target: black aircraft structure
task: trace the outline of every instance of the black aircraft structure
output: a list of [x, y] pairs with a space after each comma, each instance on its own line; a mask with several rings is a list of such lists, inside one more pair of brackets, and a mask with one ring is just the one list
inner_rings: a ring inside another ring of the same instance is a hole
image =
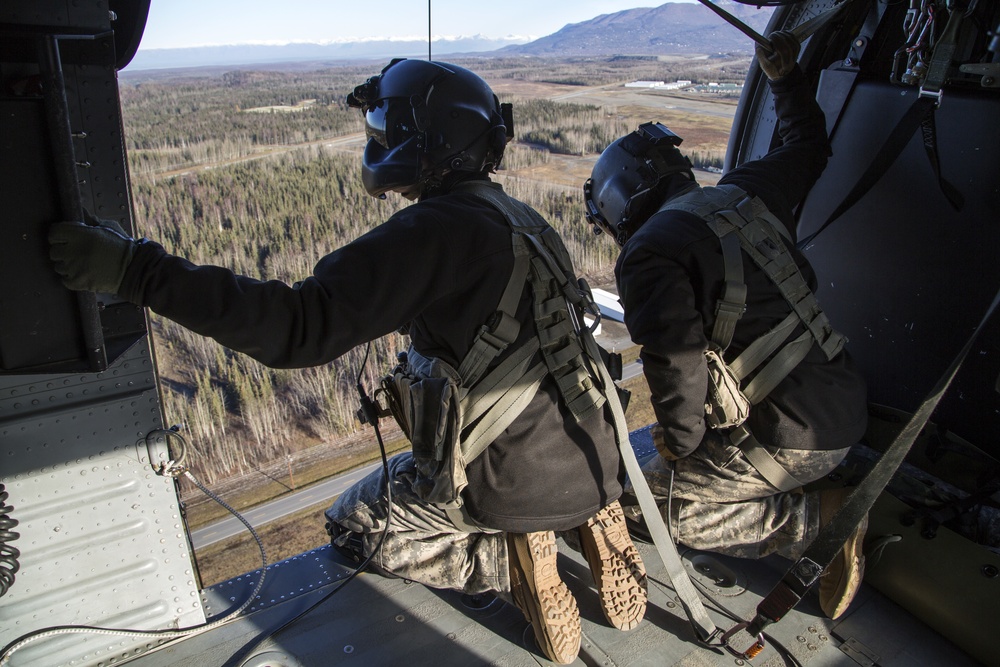
[[[870, 431], [828, 483], [853, 486], [853, 513], [870, 515], [866, 580], [846, 616], [827, 620], [795, 565], [776, 557], [750, 562], [680, 548], [683, 564], [718, 632], [711, 642], [698, 641], [681, 600], [651, 544], [638, 543], [650, 574], [650, 604], [643, 622], [627, 634], [605, 626], [583, 556], [562, 549], [562, 575], [580, 602], [584, 637], [577, 665], [1000, 665], [1000, 316], [991, 312], [1000, 291], [1000, 2], [990, 0], [776, 0], [769, 30], [798, 28], [806, 36], [799, 59], [826, 114], [834, 151], [828, 167], [797, 213], [799, 243], [822, 278], [819, 297], [869, 381]], [[545, 665], [522, 614], [510, 605], [362, 573], [326, 546], [210, 587], [201, 587], [172, 467], [180, 444], [164, 415], [147, 312], [110, 294], [74, 293], [61, 286], [48, 257], [46, 230], [56, 220], [81, 220], [85, 209], [135, 230], [117, 75], [138, 49], [148, 14], [148, 1], [9, 0], [0, 4], [0, 628], [1, 664], [15, 666], [282, 667], [340, 665]], [[767, 81], [754, 63], [736, 113], [724, 169], [764, 155], [776, 140], [776, 124]], [[654, 452], [646, 428], [631, 435], [640, 457]]]

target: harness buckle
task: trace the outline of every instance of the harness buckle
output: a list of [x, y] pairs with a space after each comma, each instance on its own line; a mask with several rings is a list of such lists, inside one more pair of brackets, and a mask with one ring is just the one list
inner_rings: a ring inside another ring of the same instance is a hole
[[722, 646], [732, 655], [737, 658], [750, 661], [760, 653], [765, 647], [765, 643], [763, 633], [758, 633], [753, 644], [743, 651], [736, 650], [729, 642], [730, 638], [741, 630], [745, 630], [750, 624], [747, 622], [742, 622], [737, 624], [723, 634], [720, 639]]

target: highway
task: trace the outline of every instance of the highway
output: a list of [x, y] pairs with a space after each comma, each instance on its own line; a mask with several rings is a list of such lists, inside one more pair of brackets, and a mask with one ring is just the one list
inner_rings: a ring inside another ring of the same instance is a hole
[[[381, 466], [381, 460], [323, 481], [304, 489], [287, 494], [240, 513], [255, 528], [313, 505], [324, 502], [330, 502], [342, 492], [371, 472]], [[191, 539], [194, 549], [201, 549], [246, 531], [246, 527], [234, 516], [230, 515], [225, 518], [192, 531]], [[635, 362], [626, 365], [623, 369], [623, 381], [641, 374], [641, 363]]]
[[[323, 481], [304, 489], [287, 494], [248, 510], [241, 512], [245, 519], [255, 528], [318, 503], [329, 502], [349, 487], [372, 471], [381, 466], [381, 461], [362, 467]], [[231, 515], [223, 519], [191, 531], [191, 541], [196, 550], [246, 531], [246, 527], [235, 517]]]

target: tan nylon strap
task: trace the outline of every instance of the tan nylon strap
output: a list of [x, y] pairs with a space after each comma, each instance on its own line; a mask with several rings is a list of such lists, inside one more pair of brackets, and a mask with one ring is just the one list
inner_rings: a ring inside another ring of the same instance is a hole
[[736, 324], [745, 311], [747, 287], [743, 279], [743, 270], [742, 253], [739, 239], [735, 233], [730, 233], [720, 238], [723, 254], [725, 270], [725, 284], [723, 293], [716, 306], [716, 319], [713, 329], [711, 340], [723, 351], [727, 349], [735, 332]]
[[463, 456], [466, 462], [474, 460], [501, 434], [507, 429], [533, 399], [547, 371], [545, 364], [539, 363], [520, 377], [502, 393], [483, 417], [462, 440], [461, 444]]
[[807, 331], [800, 336], [783, 347], [754, 377], [743, 391], [744, 396], [753, 404], [758, 403], [769, 394], [808, 353], [814, 342], [809, 332]]
[[593, 335], [588, 331], [583, 333], [584, 342], [593, 365], [597, 368], [613, 418], [616, 439], [626, 472], [631, 483], [648, 530], [672, 585], [697, 635], [705, 642], [718, 630], [710, 617], [682, 562], [676, 546], [642, 471], [630, 442], [623, 409], [612, 379], [603, 361]]
[[484, 324], [458, 369], [463, 385], [469, 388], [475, 384], [495, 358], [517, 339], [520, 332], [520, 324], [516, 318], [516, 310], [525, 285], [530, 265], [530, 254], [526, 244], [521, 236], [515, 233], [511, 235], [514, 254], [514, 264], [510, 278], [499, 303], [496, 313], [499, 321], [492, 329]]
[[463, 426], [473, 423], [489, 410], [497, 394], [497, 387], [510, 386], [520, 374], [526, 372], [535, 354], [539, 350], [537, 339], [532, 338], [509, 356], [463, 396], [462, 401]]
[[[570, 282], [572, 263], [562, 241], [540, 215], [530, 207], [509, 197], [499, 185], [482, 181], [473, 181], [461, 185], [457, 190], [467, 192], [488, 202], [504, 216], [516, 236], [531, 243], [535, 250], [535, 255], [531, 257], [532, 287], [534, 296], [535, 322], [545, 365], [556, 382], [561, 395], [577, 421], [584, 420], [602, 407], [605, 399], [593, 387], [593, 382], [587, 374], [580, 371], [583, 353], [575, 324], [574, 308], [589, 309], [596, 312], [596, 307]], [[573, 357], [582, 358], [577, 364], [572, 361]], [[552, 357], [559, 352], [559, 363]], [[573, 352], [561, 354], [567, 348]]]
[[744, 456], [764, 478], [769, 483], [781, 492], [788, 492], [804, 486], [799, 480], [785, 470], [744, 426], [735, 428], [730, 435], [730, 440], [733, 445], [739, 447]]
[[731, 363], [727, 365], [738, 381], [744, 379], [751, 370], [755, 369], [784, 343], [794, 330], [800, 320], [795, 312], [791, 312], [785, 319], [769, 332], [757, 338]]
[[770, 277], [824, 352], [828, 360], [833, 358], [842, 348], [845, 341], [842, 335], [834, 331], [819, 306], [818, 302], [802, 276], [791, 254], [779, 237], [780, 232], [770, 233], [760, 217], [747, 221], [736, 215], [729, 215], [720, 211], [725, 220], [739, 229], [742, 247], [756, 264]]

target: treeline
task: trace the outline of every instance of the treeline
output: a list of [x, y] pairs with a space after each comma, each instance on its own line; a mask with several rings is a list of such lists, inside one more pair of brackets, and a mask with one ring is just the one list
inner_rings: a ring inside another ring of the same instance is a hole
[[[347, 92], [376, 71], [378, 67], [347, 67], [308, 73], [233, 72], [217, 77], [124, 81], [122, 97], [138, 231], [193, 261], [225, 266], [245, 275], [291, 283], [310, 275], [317, 259], [375, 227], [408, 202], [395, 195], [381, 201], [368, 196], [360, 183], [358, 155], [312, 145], [288, 150], [289, 146], [363, 131], [360, 113], [343, 105]], [[357, 431], [355, 385], [359, 371], [367, 387], [374, 387], [407, 342], [397, 334], [375, 341], [362, 372], [365, 350], [355, 350], [327, 366], [302, 370], [273, 370], [154, 315], [153, 323], [168, 418], [188, 424], [205, 478], [211, 481], [250, 470], [263, 462], [279, 460], [302, 447], [335, 441]], [[578, 191], [505, 176], [508, 171], [550, 161], [550, 153], [599, 153], [609, 142], [632, 129], [600, 107], [538, 100], [514, 100], [517, 142], [510, 145], [498, 179], [510, 193], [537, 208], [563, 236], [580, 274], [605, 273], [617, 258], [615, 245], [594, 235], [585, 221]], [[644, 68], [662, 67], [657, 61], [605, 62], [592, 70], [579, 65], [489, 59], [460, 63], [491, 78], [509, 76], [558, 78], [576, 68], [590, 86], [610, 77], [647, 79]], [[314, 99], [312, 106], [289, 113], [248, 113], [248, 109], [278, 105], [295, 106]], [[225, 161], [269, 152], [283, 145], [282, 153], [221, 167]], [[163, 174], [200, 165], [216, 166], [174, 178]]]
[[[408, 201], [394, 195], [382, 201], [368, 196], [359, 182], [357, 156], [320, 148], [308, 148], [269, 158], [159, 181], [138, 178], [132, 194], [141, 233], [162, 242], [169, 250], [199, 263], [222, 265], [249, 276], [292, 283], [310, 275], [317, 259], [375, 227]], [[154, 330], [165, 376], [164, 399], [170, 419], [186, 423], [200, 452], [204, 475], [210, 480], [246, 471], [264, 461], [280, 459], [306, 443], [334, 441], [357, 431], [355, 381], [364, 352], [358, 349], [327, 366], [302, 370], [269, 369], [245, 356], [230, 351], [167, 320], [154, 316]], [[581, 198], [541, 183], [500, 177], [512, 195], [531, 203], [560, 231], [581, 272], [604, 271], [615, 259], [614, 245], [595, 237], [584, 221]], [[365, 384], [372, 388], [406, 344], [402, 337], [394, 335], [375, 341], [365, 372]]]
[[647, 56], [600, 56], [556, 58], [467, 58], [457, 62], [493, 80], [506, 78], [574, 86], [596, 86], [636, 80], [689, 80], [695, 83], [743, 83], [752, 60], [750, 55], [723, 55], [699, 59], [679, 57]]
[[[155, 173], [249, 156], [268, 146], [297, 144], [361, 131], [364, 127], [358, 110], [347, 108], [345, 97], [355, 86], [373, 73], [369, 68], [347, 67], [305, 73], [235, 71], [216, 77], [190, 77], [132, 81], [125, 79], [120, 86], [130, 163], [134, 174]], [[310, 106], [284, 113], [248, 113], [249, 109], [276, 106], [295, 106], [314, 99]]]
[[622, 118], [609, 114], [599, 106], [562, 103], [543, 99], [519, 100], [515, 106], [516, 120], [515, 131], [519, 141], [531, 145], [541, 145], [554, 153], [578, 155], [600, 153], [608, 144], [629, 131], [629, 128]]

